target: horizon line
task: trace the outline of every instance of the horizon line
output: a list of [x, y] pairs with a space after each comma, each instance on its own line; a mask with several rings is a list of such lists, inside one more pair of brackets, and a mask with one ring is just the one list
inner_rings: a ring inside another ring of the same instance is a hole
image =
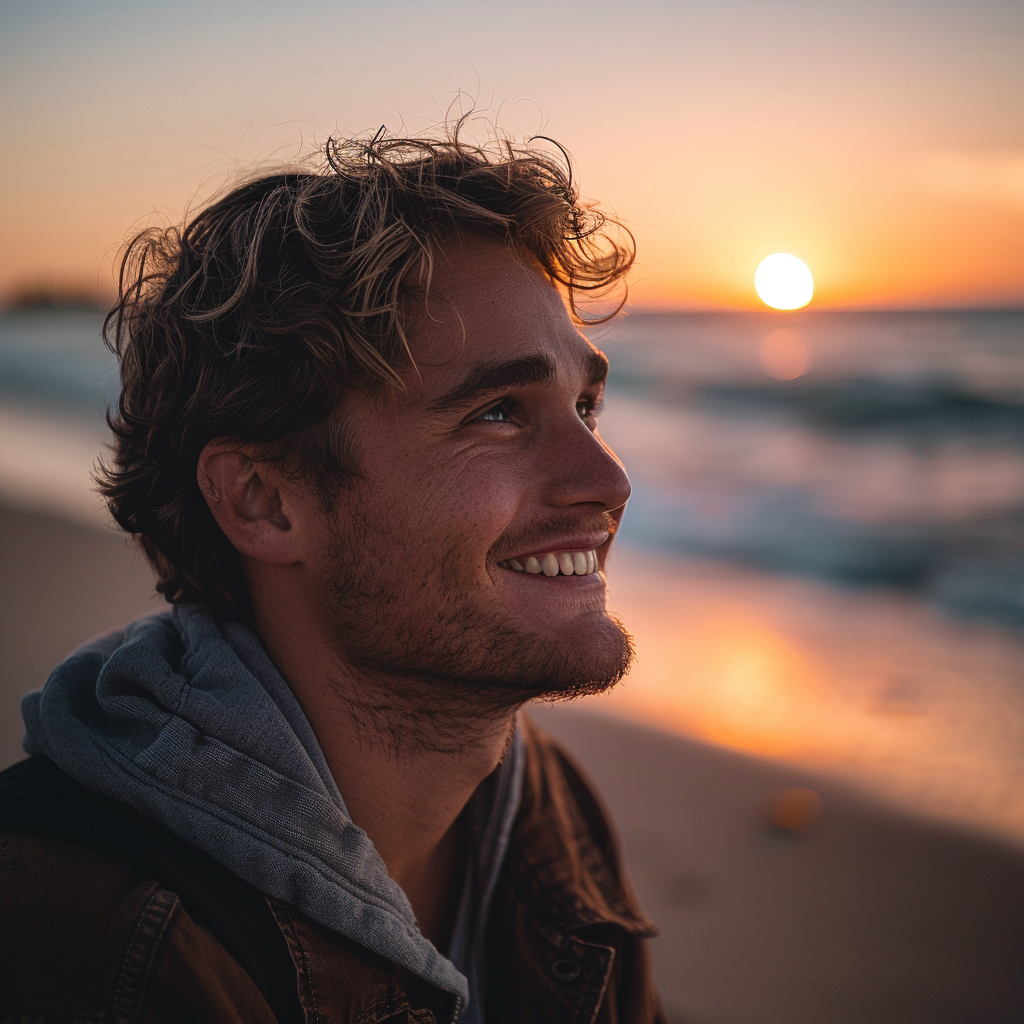
[[805, 314], [897, 314], [978, 313], [1013, 313], [1024, 314], [1024, 302], [1010, 305], [965, 305], [893, 306], [827, 306], [819, 307], [809, 306], [794, 310], [779, 310], [766, 307], [762, 309], [733, 306], [683, 306], [672, 308], [661, 306], [627, 306], [623, 311], [623, 315], [665, 316], [723, 314], [736, 315], [769, 315], [783, 317]]

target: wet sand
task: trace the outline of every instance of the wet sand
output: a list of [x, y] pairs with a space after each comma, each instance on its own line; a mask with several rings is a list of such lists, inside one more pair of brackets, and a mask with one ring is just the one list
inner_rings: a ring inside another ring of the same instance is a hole
[[[600, 787], [616, 818], [641, 901], [663, 930], [654, 947], [660, 984], [676, 1024], [1005, 1024], [1024, 1020], [1024, 854], [996, 835], [1024, 836], [1017, 772], [1024, 717], [1019, 687], [1021, 641], [991, 629], [955, 625], [901, 597], [847, 594], [716, 566], [687, 565], [623, 550], [613, 571], [613, 602], [636, 634], [641, 657], [632, 676], [613, 694], [571, 706], [538, 706], [531, 713], [566, 742]], [[87, 637], [153, 608], [147, 567], [118, 534], [24, 508], [0, 507], [0, 652], [0, 763], [20, 757], [17, 701], [23, 691], [41, 684], [56, 660]], [[792, 832], [769, 824], [780, 792], [813, 790], [822, 804]]]
[[638, 656], [632, 673], [614, 692], [589, 702], [591, 707], [679, 733], [835, 776], [898, 808], [989, 831], [1024, 845], [1024, 636], [986, 624], [957, 621], [909, 594], [894, 591], [839, 589], [804, 580], [780, 578], [737, 567], [682, 561], [629, 549], [616, 551], [610, 575], [611, 604], [636, 637]]
[[22, 756], [19, 700], [23, 693], [43, 685], [50, 671], [65, 655], [89, 637], [159, 607], [148, 567], [123, 535], [97, 524], [93, 529], [63, 517], [12, 504], [0, 505], [0, 563], [4, 580], [0, 592], [0, 766], [6, 766]]
[[[533, 715], [567, 744], [597, 783], [615, 817], [640, 901], [662, 930], [652, 945], [659, 985], [675, 1024], [1002, 1024], [1024, 1021], [1024, 857], [1010, 844], [898, 811], [832, 779], [576, 708], [553, 706], [534, 710]], [[769, 813], [778, 796], [792, 787], [810, 787], [821, 797], [820, 813], [805, 831], [794, 833], [772, 826]]]

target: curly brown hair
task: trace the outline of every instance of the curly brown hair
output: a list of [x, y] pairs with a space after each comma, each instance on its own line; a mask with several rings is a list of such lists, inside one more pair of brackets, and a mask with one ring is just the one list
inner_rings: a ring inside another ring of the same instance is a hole
[[348, 387], [401, 387], [400, 371], [412, 363], [403, 322], [417, 280], [429, 281], [434, 243], [461, 231], [484, 232], [537, 261], [551, 280], [564, 288], [576, 319], [578, 292], [601, 292], [620, 281], [634, 260], [633, 238], [621, 225], [578, 197], [567, 155], [556, 145], [557, 155], [502, 140], [483, 146], [464, 143], [457, 126], [439, 138], [368, 137], [329, 140], [315, 161], [243, 182], [180, 228], [143, 230], [128, 243], [121, 262], [118, 299], [106, 318], [104, 336], [120, 362], [121, 390], [116, 413], [107, 417], [114, 436], [113, 460], [99, 467], [98, 484], [118, 525], [137, 537], [158, 578], [157, 589], [173, 602], [202, 601], [220, 618], [248, 618], [248, 593], [237, 552], [219, 529], [196, 483], [200, 451], [214, 438], [230, 439], [308, 481], [326, 504], [359, 471], [332, 414]]

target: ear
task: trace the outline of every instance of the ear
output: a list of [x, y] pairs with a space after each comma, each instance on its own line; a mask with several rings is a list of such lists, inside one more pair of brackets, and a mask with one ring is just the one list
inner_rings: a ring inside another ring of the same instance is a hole
[[200, 455], [197, 470], [198, 484], [216, 521], [233, 546], [243, 555], [265, 563], [282, 565], [298, 562], [302, 557], [302, 518], [294, 488], [288, 488], [276, 465], [258, 460], [242, 446], [225, 439], [216, 439], [205, 446]]

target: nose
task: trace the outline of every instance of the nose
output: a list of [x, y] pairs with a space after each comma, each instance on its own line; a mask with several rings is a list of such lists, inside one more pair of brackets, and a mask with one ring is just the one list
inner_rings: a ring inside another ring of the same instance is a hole
[[554, 506], [563, 508], [575, 505], [590, 505], [609, 512], [623, 508], [630, 495], [630, 484], [623, 466], [610, 448], [578, 418], [574, 416], [575, 422], [570, 423], [553, 438], [550, 450], [552, 472], [548, 475], [549, 487], [548, 501]]

